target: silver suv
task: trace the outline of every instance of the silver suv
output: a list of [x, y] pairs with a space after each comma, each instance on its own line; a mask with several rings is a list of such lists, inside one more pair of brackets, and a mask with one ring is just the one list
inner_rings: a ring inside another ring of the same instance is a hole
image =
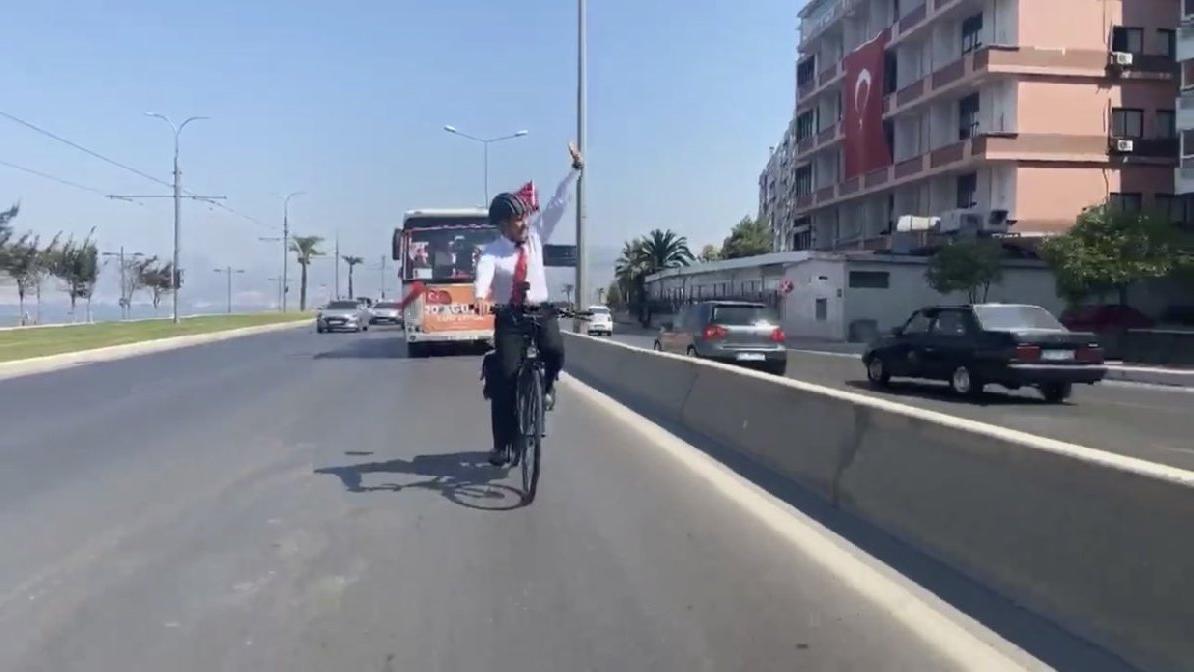
[[764, 304], [730, 301], [708, 301], [685, 306], [673, 321], [663, 325], [654, 343], [655, 350], [687, 355], [727, 363], [743, 365], [781, 375], [786, 371], [787, 359], [786, 337], [773, 313]]

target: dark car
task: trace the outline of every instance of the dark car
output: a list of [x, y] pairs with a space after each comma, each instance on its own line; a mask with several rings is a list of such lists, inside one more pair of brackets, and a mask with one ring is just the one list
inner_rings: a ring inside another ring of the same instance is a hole
[[985, 385], [993, 383], [1012, 389], [1028, 386], [1037, 387], [1048, 401], [1056, 403], [1068, 398], [1075, 383], [1092, 384], [1103, 379], [1106, 373], [1103, 354], [1093, 334], [1070, 331], [1043, 308], [1030, 305], [984, 304], [969, 306], [932, 307], [916, 311], [903, 326], [869, 346], [862, 358], [871, 384], [883, 386], [894, 376], [948, 381], [954, 393], [972, 396], [981, 394]]
[[786, 337], [773, 313], [763, 304], [727, 301], [708, 301], [684, 307], [673, 322], [665, 323], [654, 341], [654, 349], [727, 363], [739, 364], [781, 375], [785, 372], [787, 361]]
[[1063, 313], [1060, 320], [1066, 327], [1074, 331], [1095, 332], [1122, 331], [1130, 329], [1151, 329], [1156, 325], [1152, 319], [1135, 309], [1125, 305], [1097, 305], [1095, 306], [1084, 306], [1068, 310]]

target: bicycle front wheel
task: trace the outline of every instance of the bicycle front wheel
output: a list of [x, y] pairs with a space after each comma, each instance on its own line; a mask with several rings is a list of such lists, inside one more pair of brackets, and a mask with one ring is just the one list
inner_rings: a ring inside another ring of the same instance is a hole
[[535, 498], [540, 474], [541, 448], [544, 418], [544, 402], [543, 375], [541, 370], [533, 367], [521, 380], [519, 397], [519, 446], [522, 483], [525, 503], [531, 503]]

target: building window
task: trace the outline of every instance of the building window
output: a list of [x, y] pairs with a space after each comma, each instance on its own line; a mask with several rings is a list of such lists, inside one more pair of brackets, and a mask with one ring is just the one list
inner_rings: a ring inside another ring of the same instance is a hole
[[889, 273], [876, 271], [852, 271], [849, 273], [848, 284], [850, 288], [866, 288], [887, 289], [889, 286]]
[[1159, 47], [1158, 51], [1172, 59], [1176, 58], [1176, 31], [1172, 29], [1157, 29]]
[[1181, 87], [1184, 88], [1194, 87], [1194, 59], [1181, 61], [1182, 77]]
[[798, 87], [802, 87], [813, 82], [816, 76], [816, 65], [815, 58], [810, 58], [798, 63], [797, 69], [797, 83]]
[[1194, 156], [1194, 130], [1183, 130], [1181, 133], [1181, 154], [1182, 158]]
[[1112, 31], [1111, 51], [1116, 52], [1124, 52], [1138, 54], [1143, 52], [1143, 29], [1139, 28], [1121, 27], [1114, 27]]
[[816, 321], [827, 321], [827, 299], [819, 298], [815, 302], [815, 317]]
[[979, 122], [980, 102], [980, 94], [976, 92], [962, 99], [959, 103], [959, 140], [965, 140], [971, 138], [977, 135]]
[[983, 15], [980, 13], [964, 20], [961, 27], [962, 37], [962, 53], [964, 54], [975, 50], [982, 46], [981, 38], [980, 34], [983, 27]]
[[796, 118], [796, 135], [797, 141], [802, 141], [812, 136], [815, 132], [817, 114], [815, 109], [801, 114]]
[[1167, 222], [1176, 223], [1182, 222], [1182, 201], [1171, 194], [1163, 194], [1159, 193], [1154, 195], [1154, 209], [1157, 215], [1165, 218]]
[[812, 246], [812, 234], [811, 230], [805, 230], [794, 234], [792, 250], [797, 251], [809, 250]]
[[898, 58], [895, 50], [885, 51], [884, 58], [884, 94], [889, 95], [895, 93], [898, 88]]
[[1114, 209], [1124, 213], [1131, 214], [1139, 213], [1142, 208], [1142, 197], [1140, 193], [1111, 193], [1109, 200], [1109, 205]]
[[956, 191], [956, 207], [962, 209], [971, 208], [976, 204], [977, 178], [976, 172], [957, 176]]
[[1176, 137], [1176, 119], [1174, 110], [1158, 110], [1156, 113], [1156, 120], [1155, 137], [1161, 139], [1171, 139]]
[[813, 166], [809, 164], [797, 168], [795, 172], [795, 192], [797, 196], [804, 196], [813, 193]]
[[1141, 138], [1143, 134], [1143, 111], [1138, 109], [1118, 108], [1113, 108], [1111, 130], [1112, 137], [1119, 138]]

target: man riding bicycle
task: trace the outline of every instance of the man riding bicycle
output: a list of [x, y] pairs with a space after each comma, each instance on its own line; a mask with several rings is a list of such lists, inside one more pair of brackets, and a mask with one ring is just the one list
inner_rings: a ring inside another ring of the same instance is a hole
[[[495, 347], [492, 363], [485, 372], [487, 391], [490, 397], [493, 450], [489, 461], [496, 466], [503, 466], [510, 460], [509, 447], [517, 432], [515, 390], [517, 373], [522, 363], [524, 336], [514, 311], [500, 308], [531, 309], [548, 302], [548, 291], [543, 256], [543, 241], [550, 238], [571, 200], [571, 188], [583, 167], [582, 155], [574, 144], [569, 144], [572, 168], [541, 212], [536, 212], [531, 202], [519, 194], [505, 193], [497, 195], [489, 205], [489, 221], [498, 227], [502, 235], [483, 249], [477, 264], [474, 291], [478, 302], [491, 301], [500, 309], [496, 312], [494, 341]], [[536, 345], [545, 366], [545, 396], [548, 410], [554, 405], [554, 385], [564, 361], [564, 347], [556, 316], [547, 308], [538, 331]]]

